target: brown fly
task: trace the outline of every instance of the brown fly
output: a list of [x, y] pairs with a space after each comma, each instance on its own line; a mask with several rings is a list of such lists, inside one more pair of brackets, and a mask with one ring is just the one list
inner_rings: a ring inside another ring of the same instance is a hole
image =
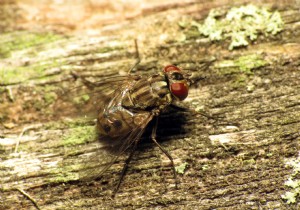
[[158, 116], [169, 106], [176, 100], [183, 101], [188, 95], [189, 87], [190, 83], [188, 78], [189, 76], [176, 66], [172, 65], [165, 66], [161, 72], [148, 76], [143, 76], [130, 73], [140, 62], [137, 43], [135, 42], [137, 56], [138, 60], [126, 77], [119, 77], [106, 81], [96, 82], [91, 85], [96, 86], [100, 86], [111, 82], [110, 92], [107, 88], [103, 92], [108, 92], [102, 100], [102, 104], [99, 108], [99, 112], [97, 118], [97, 129], [99, 136], [99, 140], [109, 142], [117, 148], [107, 164], [97, 172], [97, 177], [102, 175], [118, 158], [122, 154], [126, 151], [131, 151], [123, 167], [120, 178], [115, 190], [115, 194], [118, 190], [141, 137], [150, 121], [154, 120], [154, 125], [152, 130], [151, 139], [169, 159], [172, 165], [175, 181], [177, 180], [173, 159], [169, 153], [156, 141], [156, 133], [158, 121]]

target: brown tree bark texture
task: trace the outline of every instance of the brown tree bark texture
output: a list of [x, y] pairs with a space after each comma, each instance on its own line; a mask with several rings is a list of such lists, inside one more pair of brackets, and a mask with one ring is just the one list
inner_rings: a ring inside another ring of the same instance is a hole
[[[184, 15], [203, 21], [212, 8], [221, 8], [225, 10], [241, 5], [247, 1], [228, 2], [214, 1], [209, 3], [201, 2], [175, 3], [149, 9], [139, 16], [121, 23], [104, 27], [99, 37], [89, 37], [63, 36], [49, 43], [36, 43], [22, 50], [18, 49], [10, 56], [1, 59], [1, 67], [11, 69], [7, 72], [17, 69], [21, 75], [1, 84], [0, 125], [0, 158], [1, 162], [0, 175], [0, 209], [36, 209], [32, 201], [19, 191], [21, 189], [33, 198], [41, 209], [299, 209], [299, 204], [288, 204], [280, 197], [288, 190], [284, 183], [292, 173], [291, 168], [287, 168], [285, 163], [288, 158], [297, 157], [299, 152], [300, 129], [300, 16], [299, 3], [267, 1], [258, 6], [267, 6], [279, 11], [285, 24], [284, 31], [273, 37], [263, 37], [248, 46], [229, 51], [227, 41], [212, 42], [202, 37], [177, 42], [180, 30], [178, 23]], [[94, 158], [88, 159], [89, 155], [98, 154], [100, 159], [107, 155], [105, 148], [98, 148], [94, 130], [95, 122], [89, 118], [81, 117], [88, 113], [91, 108], [85, 97], [85, 91], [82, 77], [88, 80], [101, 81], [104, 76], [114, 76], [128, 71], [135, 61], [134, 41], [137, 37], [142, 60], [136, 71], [140, 74], [150, 74], [161, 70], [164, 65], [171, 63], [192, 71], [194, 83], [191, 87], [189, 96], [183, 105], [193, 111], [168, 111], [160, 117], [157, 139], [173, 158], [176, 166], [182, 166], [183, 173], [177, 173], [179, 185], [176, 189], [169, 160], [145, 135], [142, 140], [118, 192], [113, 200], [110, 196], [117, 183], [127, 154], [122, 154], [119, 159], [101, 178], [85, 182], [78, 181], [78, 174], [82, 173], [89, 165], [103, 161]], [[238, 58], [249, 55], [264, 61], [263, 65], [251, 67], [251, 73], [240, 72], [235, 64], [226, 66], [225, 62], [233, 63]], [[76, 103], [65, 95], [78, 91], [79, 98]], [[10, 34], [22, 33], [26, 36], [34, 32], [28, 31], [18, 32], [14, 31]], [[206, 118], [202, 113], [212, 116]]]

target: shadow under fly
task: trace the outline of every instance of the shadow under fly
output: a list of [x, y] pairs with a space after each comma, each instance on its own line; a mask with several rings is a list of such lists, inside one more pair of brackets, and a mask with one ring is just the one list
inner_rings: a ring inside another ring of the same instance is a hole
[[147, 126], [151, 121], [152, 129], [150, 134], [152, 142], [169, 158], [172, 166], [174, 178], [177, 186], [177, 181], [175, 168], [172, 156], [157, 142], [156, 137], [159, 117], [169, 107], [173, 105], [175, 101], [183, 101], [188, 95], [190, 83], [189, 76], [176, 66], [172, 65], [165, 66], [161, 72], [147, 76], [141, 75], [137, 73], [133, 74], [132, 70], [136, 68], [140, 62], [140, 59], [137, 42], [135, 39], [136, 56], [137, 60], [133, 67], [128, 72], [127, 76], [119, 76], [100, 82], [95, 82], [92, 86], [105, 87], [103, 84], [113, 84], [97, 92], [98, 95], [104, 94], [106, 99], [100, 103], [96, 103], [98, 107], [97, 126], [97, 130], [99, 137], [99, 141], [109, 146], [111, 152], [106, 156], [106, 160], [101, 169], [94, 169], [93, 172], [84, 173], [83, 178], [87, 175], [95, 177], [99, 177], [112, 165], [116, 162], [119, 156], [126, 152], [129, 154], [124, 164], [119, 180], [113, 193], [113, 197], [118, 190], [126, 173], [129, 164], [139, 143], [142, 136]]

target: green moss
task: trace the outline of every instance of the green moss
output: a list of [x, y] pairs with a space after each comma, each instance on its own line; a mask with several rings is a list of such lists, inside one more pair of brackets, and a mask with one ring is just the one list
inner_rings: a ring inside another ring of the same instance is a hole
[[[59, 58], [46, 61], [39, 60], [35, 57], [42, 49], [46, 44], [63, 38], [59, 35], [51, 33], [36, 33], [21, 31], [22, 32], [5, 33], [0, 36], [0, 60], [4, 58], [15, 57], [14, 60], [21, 61], [12, 63], [8, 62], [3, 63], [7, 65], [1, 65], [0, 70], [0, 84], [6, 84], [23, 82], [31, 78], [43, 78], [45, 70], [63, 65]], [[34, 60], [29, 58], [34, 56]], [[25, 60], [22, 62], [23, 57]], [[27, 58], [30, 61], [26, 61]]]
[[300, 196], [300, 180], [296, 178], [300, 171], [300, 156], [296, 158], [294, 158], [286, 162], [286, 166], [291, 167], [292, 167], [293, 171], [293, 172], [289, 177], [288, 179], [284, 184], [291, 189], [288, 191], [284, 194], [280, 196], [284, 199], [285, 199], [288, 204], [295, 203], [296, 203], [297, 198], [299, 198]]
[[48, 180], [48, 183], [63, 183], [73, 180], [78, 180], [79, 178], [78, 174], [76, 173], [71, 173], [63, 172], [65, 173], [61, 173], [53, 178]]
[[254, 74], [254, 70], [268, 65], [268, 62], [263, 59], [260, 55], [254, 54], [250, 54], [248, 55], [244, 55], [239, 57], [234, 60], [223, 60], [219, 62], [216, 62], [214, 66], [216, 68], [220, 74], [225, 75], [232, 75], [236, 76], [232, 83], [232, 86], [236, 88], [241, 87], [247, 86], [247, 89], [247, 90], [252, 91], [254, 87], [250, 85], [250, 86], [246, 84], [249, 79]]
[[260, 34], [267, 36], [271, 35], [275, 35], [283, 30], [284, 24], [282, 20], [279, 12], [269, 12], [267, 8], [254, 6], [255, 5], [247, 5], [239, 7], [232, 8], [226, 13], [223, 12], [222, 9], [217, 10], [215, 9], [211, 10], [207, 18], [205, 19], [203, 24], [195, 21], [188, 23], [181, 21], [180, 26], [185, 29], [186, 34], [189, 36], [203, 36], [208, 37], [211, 41], [230, 40], [229, 51], [237, 47], [245, 46], [249, 45], [249, 42], [257, 39]]
[[49, 93], [45, 93], [44, 98], [45, 101], [47, 105], [50, 104], [55, 103], [53, 102], [57, 99], [57, 95], [53, 92], [47, 92]]
[[82, 164], [74, 164], [66, 166], [61, 166], [53, 168], [48, 172], [54, 175], [54, 176], [47, 181], [50, 183], [60, 183], [67, 182], [71, 180], [77, 180], [79, 179], [79, 175], [77, 172], [82, 166]]
[[31, 33], [23, 31], [18, 31], [20, 32], [9, 33], [5, 33], [1, 35], [0, 36], [0, 58], [6, 58], [11, 56], [13, 52], [25, 49], [46, 43], [52, 42], [62, 38], [61, 36], [56, 34], [50, 33]]
[[53, 60], [46, 62], [38, 62], [28, 66], [8, 66], [0, 68], [0, 84], [7, 84], [23, 82], [31, 78], [38, 78], [43, 79], [46, 70], [57, 67], [62, 66], [64, 63]]
[[268, 62], [266, 61], [260, 56], [256, 54], [251, 54], [247, 55], [241, 56], [234, 60], [223, 60], [219, 62], [215, 63], [215, 67], [219, 69], [220, 69], [219, 73], [226, 74], [239, 73], [252, 74], [255, 69], [268, 65]]
[[88, 94], [85, 94], [74, 98], [73, 101], [75, 104], [80, 105], [84, 104], [89, 101], [90, 97]]
[[242, 56], [235, 60], [236, 67], [237, 66], [238, 66], [240, 71], [243, 72], [251, 74], [253, 70], [258, 68], [261, 67], [266, 66], [268, 63], [264, 60], [258, 55], [254, 54], [249, 54], [251, 55]]
[[56, 100], [58, 97], [56, 92], [55, 92], [57, 89], [57, 87], [55, 86], [48, 85], [46, 86], [41, 89], [40, 90], [43, 95], [43, 99], [44, 99], [46, 105], [53, 104]]
[[64, 146], [68, 146], [82, 144], [93, 141], [97, 136], [94, 126], [83, 126], [81, 127], [76, 127], [69, 130], [62, 138], [62, 145]]

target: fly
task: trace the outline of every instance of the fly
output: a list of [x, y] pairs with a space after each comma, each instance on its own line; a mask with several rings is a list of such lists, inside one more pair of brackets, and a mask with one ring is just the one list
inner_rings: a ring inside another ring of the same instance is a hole
[[[161, 72], [149, 76], [135, 75], [130, 73], [140, 62], [137, 44], [135, 40], [136, 53], [138, 60], [128, 73], [127, 77], [121, 77], [113, 82], [117, 88], [108, 95], [109, 100], [105, 100], [100, 108], [97, 118], [97, 130], [99, 135], [99, 139], [113, 144], [117, 148], [114, 156], [110, 162], [103, 169], [99, 171], [98, 176], [108, 169], [117, 159], [123, 152], [130, 150], [130, 153], [124, 164], [119, 181], [113, 194], [114, 195], [118, 190], [141, 137], [150, 121], [154, 120], [154, 125], [152, 130], [151, 139], [168, 158], [172, 166], [174, 178], [177, 186], [177, 178], [173, 159], [169, 153], [156, 141], [156, 133], [158, 122], [158, 116], [169, 106], [176, 100], [183, 101], [188, 95], [190, 81], [188, 77], [181, 69], [174, 65], [165, 66]], [[101, 86], [104, 81], [92, 84], [95, 86]]]

